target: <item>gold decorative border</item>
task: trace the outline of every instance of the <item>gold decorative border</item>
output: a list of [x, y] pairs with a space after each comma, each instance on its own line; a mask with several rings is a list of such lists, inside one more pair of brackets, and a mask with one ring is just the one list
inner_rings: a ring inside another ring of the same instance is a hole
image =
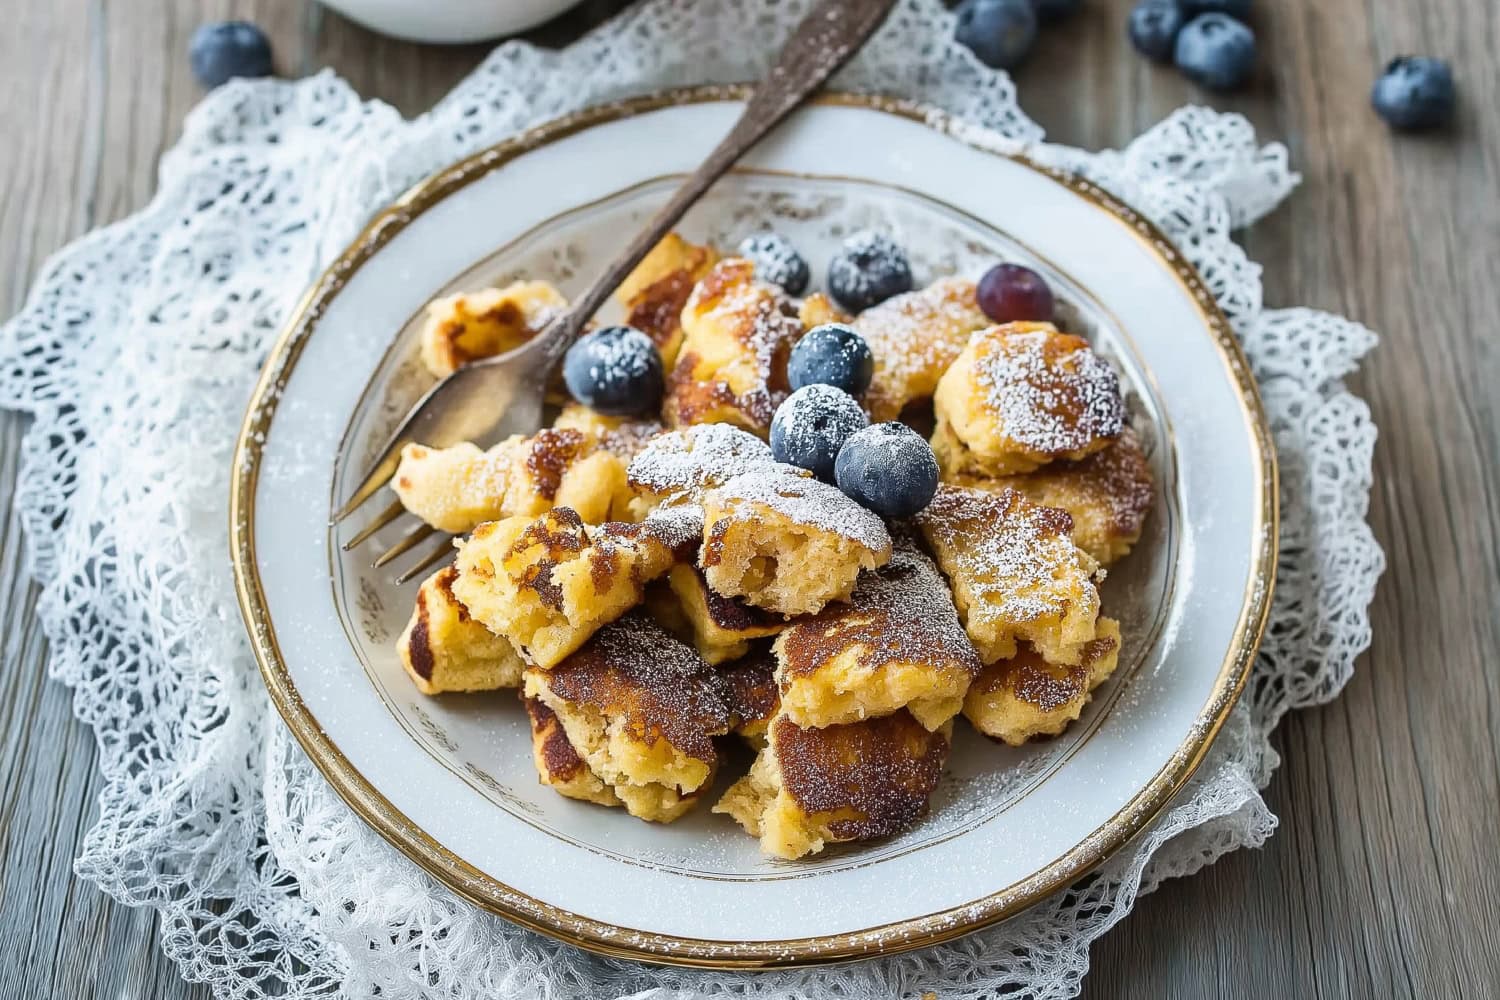
[[[1186, 783], [1203, 759], [1247, 681], [1269, 614], [1279, 534], [1278, 472], [1267, 420], [1248, 362], [1228, 321], [1193, 267], [1154, 225], [1093, 183], [1032, 161], [1018, 153], [996, 153], [1045, 175], [1115, 218], [1167, 266], [1196, 303], [1240, 395], [1257, 458], [1256, 480], [1260, 495], [1250, 581], [1229, 650], [1208, 700], [1186, 739], [1165, 765], [1121, 811], [1059, 859], [1017, 883], [968, 904], [926, 916], [844, 934], [777, 941], [732, 942], [659, 935], [596, 921], [558, 908], [506, 886], [443, 847], [384, 798], [329, 739], [300, 696], [286, 668], [269, 615], [255, 557], [254, 504], [262, 449], [283, 387], [324, 310], [354, 272], [427, 208], [518, 156], [593, 126], [669, 107], [748, 98], [748, 85], [685, 88], [587, 109], [534, 128], [450, 166], [412, 188], [375, 217], [300, 300], [273, 347], [250, 400], [235, 450], [229, 510], [232, 557], [238, 600], [265, 683], [288, 728], [335, 789], [368, 824], [440, 882], [465, 899], [531, 929], [604, 955], [693, 967], [735, 969], [804, 965], [893, 953], [950, 940], [1009, 917], [1088, 873], [1149, 823]], [[820, 96], [816, 103], [876, 110], [906, 118], [968, 143], [962, 125], [943, 111], [896, 98], [836, 93]]]

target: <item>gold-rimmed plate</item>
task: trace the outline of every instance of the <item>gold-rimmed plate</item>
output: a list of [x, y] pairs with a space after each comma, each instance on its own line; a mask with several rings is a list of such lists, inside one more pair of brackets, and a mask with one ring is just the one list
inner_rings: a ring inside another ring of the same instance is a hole
[[1063, 301], [1066, 326], [1088, 335], [1120, 368], [1158, 479], [1158, 501], [1137, 551], [1112, 570], [1103, 595], [1126, 632], [1121, 668], [1064, 736], [1020, 749], [1000, 747], [962, 729], [930, 817], [898, 837], [789, 863], [768, 861], [735, 825], [704, 810], [668, 827], [561, 798], [535, 782], [524, 714], [511, 695], [424, 698], [408, 685], [392, 649], [415, 592], [339, 548], [350, 529], [329, 529], [329, 513], [403, 410], [427, 385], [413, 350], [418, 313], [432, 296], [529, 274], [575, 292], [731, 124], [744, 94], [720, 88], [669, 93], [583, 113], [534, 130], [434, 175], [377, 218], [303, 299], [268, 361], [240, 434], [231, 507], [235, 569], [242, 607], [270, 694], [300, 743], [348, 803], [394, 845], [454, 891], [511, 919], [595, 951], [685, 965], [747, 967], [831, 961], [937, 943], [1002, 919], [1086, 873], [1148, 822], [1188, 779], [1226, 717], [1248, 673], [1269, 605], [1276, 545], [1275, 462], [1255, 388], [1233, 335], [1199, 278], [1152, 226], [1089, 184], [967, 145], [937, 112], [891, 101], [832, 95], [803, 110], [695, 208], [683, 230], [725, 247], [766, 226], [787, 233], [820, 269], [844, 234], [871, 224], [898, 234], [922, 278], [977, 270], [1000, 257], [1025, 261], [1047, 275]]

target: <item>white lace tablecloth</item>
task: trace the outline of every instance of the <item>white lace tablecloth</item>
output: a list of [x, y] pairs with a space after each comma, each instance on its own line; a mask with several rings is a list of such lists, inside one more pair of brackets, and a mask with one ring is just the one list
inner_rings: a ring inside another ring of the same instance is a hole
[[187, 119], [182, 140], [162, 161], [159, 193], [143, 212], [70, 245], [46, 266], [23, 312], [0, 330], [0, 404], [32, 413], [18, 493], [55, 678], [75, 689], [77, 714], [97, 732], [106, 789], [76, 871], [114, 897], [160, 911], [164, 948], [189, 978], [211, 982], [221, 997], [347, 995], [353, 997], [833, 996], [874, 1000], [936, 991], [945, 999], [1074, 996], [1088, 965], [1088, 946], [1164, 878], [1189, 874], [1235, 848], [1263, 843], [1277, 825], [1260, 794], [1278, 761], [1267, 736], [1287, 710], [1333, 698], [1369, 641], [1368, 606], [1384, 561], [1366, 523], [1375, 432], [1366, 406], [1341, 383], [1376, 340], [1363, 326], [1321, 312], [1263, 307], [1260, 270], [1229, 237], [1276, 206], [1297, 183], [1280, 145], [1260, 146], [1244, 118], [1184, 108], [1122, 150], [1093, 153], [1043, 143], [1005, 75], [986, 70], [951, 42], [951, 18], [935, 0], [904, 0], [881, 32], [835, 85], [937, 103], [974, 124], [973, 138], [1027, 146], [1032, 156], [1085, 174], [1154, 219], [1201, 270], [1243, 340], [1270, 413], [1282, 471], [1282, 559], [1272, 621], [1249, 688], [1198, 774], [1154, 826], [1083, 882], [1003, 924], [942, 947], [835, 968], [739, 975], [658, 968], [588, 956], [475, 909], [433, 882], [358, 820], [317, 774], [270, 708], [241, 627], [229, 567], [226, 511], [230, 454], [246, 397], [270, 340], [306, 285], [382, 203], [431, 170], [535, 122], [595, 102], [674, 85], [754, 79], [806, 1], [652, 0], [561, 53], [507, 43], [428, 114], [408, 122], [327, 72], [299, 82], [235, 83], [211, 95]]

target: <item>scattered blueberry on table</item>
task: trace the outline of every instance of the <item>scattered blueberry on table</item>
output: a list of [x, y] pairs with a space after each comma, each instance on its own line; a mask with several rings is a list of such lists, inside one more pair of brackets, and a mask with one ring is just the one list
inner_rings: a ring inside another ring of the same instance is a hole
[[1132, 9], [1127, 19], [1127, 34], [1132, 44], [1138, 52], [1156, 62], [1171, 62], [1175, 49], [1177, 37], [1185, 21], [1185, 15], [1177, 0], [1144, 0]]
[[976, 290], [976, 300], [982, 312], [997, 324], [1020, 321], [1052, 322], [1056, 305], [1054, 296], [1045, 279], [1035, 271], [1022, 265], [1011, 263], [1001, 263], [991, 268], [981, 277]]
[[939, 479], [939, 466], [930, 446], [924, 438], [905, 424], [894, 421], [871, 426], [850, 436], [839, 453], [835, 465], [836, 484], [844, 493], [870, 510], [889, 518], [908, 518], [926, 507], [936, 492]]
[[658, 350], [646, 334], [629, 326], [611, 326], [583, 335], [569, 348], [564, 359], [563, 372], [565, 385], [574, 398], [602, 414], [617, 416], [641, 415], [653, 412], [659, 408], [664, 389], [663, 365]]
[[244, 21], [223, 21], [200, 26], [190, 39], [189, 54], [192, 73], [205, 88], [215, 88], [235, 77], [254, 78], [269, 76], [273, 73], [271, 47], [268, 38], [257, 26]]
[[755, 274], [758, 279], [780, 287], [789, 295], [800, 296], [806, 292], [811, 278], [809, 264], [784, 236], [774, 232], [751, 235], [739, 243], [738, 252], [740, 256], [751, 261], [755, 266]]
[[778, 461], [809, 470], [822, 481], [833, 482], [835, 477], [835, 462], [847, 440], [854, 434], [868, 426], [868, 417], [854, 398], [842, 390], [827, 384], [811, 384], [792, 393], [775, 412], [770, 429], [770, 444], [773, 456]]
[[1251, 29], [1238, 20], [1221, 13], [1207, 13], [1195, 17], [1182, 28], [1175, 41], [1174, 63], [1189, 79], [1209, 89], [1224, 91], [1236, 89], [1247, 81], [1253, 72], [1256, 55], [1255, 37]]
[[1392, 127], [1404, 130], [1432, 129], [1445, 125], [1453, 119], [1457, 101], [1456, 86], [1451, 68], [1446, 61], [1428, 57], [1402, 56], [1389, 63], [1374, 85], [1371, 96], [1372, 105], [1379, 116]]
[[833, 385], [852, 396], [859, 396], [868, 388], [874, 373], [874, 358], [870, 347], [856, 331], [842, 323], [828, 323], [810, 329], [794, 346], [789, 357], [787, 369], [789, 385], [795, 390], [814, 384]]
[[1010, 69], [1018, 65], [1030, 51], [1036, 39], [1039, 13], [1033, 6], [1033, 0], [965, 0], [958, 9], [955, 39], [970, 49], [980, 61], [993, 68]]
[[862, 311], [891, 297], [912, 290], [913, 278], [906, 252], [888, 237], [878, 232], [866, 230], [853, 234], [842, 243], [839, 253], [830, 261], [827, 277], [830, 295], [844, 308], [852, 312]]

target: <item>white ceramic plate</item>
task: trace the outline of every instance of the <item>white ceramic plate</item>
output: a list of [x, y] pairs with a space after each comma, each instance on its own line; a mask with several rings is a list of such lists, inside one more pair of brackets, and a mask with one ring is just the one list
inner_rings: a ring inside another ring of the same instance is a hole
[[1105, 608], [1125, 623], [1121, 668], [1064, 736], [1016, 751], [980, 739], [963, 726], [930, 816], [893, 840], [834, 849], [795, 863], [769, 861], [729, 819], [702, 810], [668, 827], [563, 798], [536, 783], [523, 709], [513, 695], [422, 697], [407, 683], [392, 649], [415, 592], [368, 568], [371, 548], [346, 556], [338, 546], [357, 526], [330, 530], [329, 516], [399, 416], [428, 382], [413, 355], [418, 313], [432, 296], [524, 275], [545, 276], [574, 293], [727, 129], [741, 108], [736, 91], [682, 91], [586, 113], [534, 131], [449, 169], [415, 189], [375, 222], [310, 291], [270, 358], [241, 432], [232, 509], [240, 599], [270, 691], [296, 737], [349, 803], [390, 841], [455, 891], [505, 916], [593, 950], [660, 961], [729, 966], [826, 961], [938, 942], [1007, 916], [1088, 871], [1147, 822], [1188, 778], [1225, 718], [1248, 672], [1268, 607], [1275, 557], [1275, 466], [1257, 396], [1232, 333], [1191, 268], [1146, 223], [1090, 185], [965, 145], [929, 110], [837, 96], [802, 111], [690, 214], [683, 231], [725, 247], [764, 226], [784, 231], [813, 260], [816, 280], [842, 234], [873, 223], [893, 231], [912, 252], [920, 280], [1010, 257], [1044, 271], [1065, 303], [1066, 326], [1089, 336], [1124, 372], [1135, 422], [1151, 450], [1160, 493], [1142, 542], [1105, 583]]

